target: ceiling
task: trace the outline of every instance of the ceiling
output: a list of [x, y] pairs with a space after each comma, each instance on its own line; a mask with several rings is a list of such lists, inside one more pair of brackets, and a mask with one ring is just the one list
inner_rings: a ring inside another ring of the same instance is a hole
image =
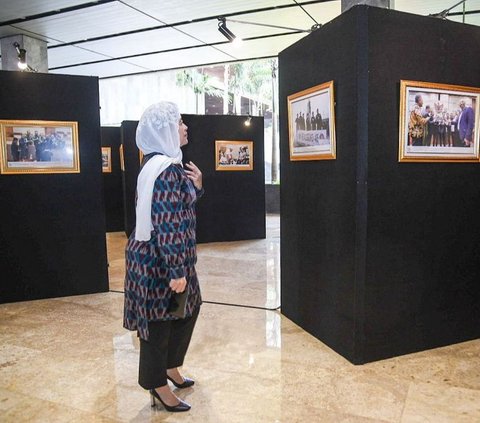
[[[275, 56], [282, 50], [308, 34], [308, 30], [316, 23], [324, 24], [340, 14], [340, 0], [207, 0], [100, 0], [96, 1], [78, 0], [0, 0], [0, 38], [21, 33], [46, 40], [48, 44], [49, 71], [53, 73], [84, 75], [93, 75], [105, 78], [123, 75]], [[439, 12], [456, 4], [456, 0], [395, 0], [395, 9], [425, 15]], [[218, 16], [226, 16], [228, 28], [238, 37], [244, 40], [237, 46], [228, 42], [217, 30]], [[480, 26], [480, 0], [467, 0], [465, 22]], [[232, 22], [228, 19], [286, 27], [290, 29], [268, 27]], [[451, 20], [462, 21], [463, 17], [455, 14], [463, 11], [461, 5], [452, 10]]]

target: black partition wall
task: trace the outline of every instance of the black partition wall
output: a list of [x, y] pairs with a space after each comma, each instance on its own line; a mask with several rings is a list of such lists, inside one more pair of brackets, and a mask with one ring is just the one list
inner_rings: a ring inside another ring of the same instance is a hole
[[[264, 123], [262, 117], [252, 117], [250, 126], [245, 126], [246, 116], [182, 115], [184, 121], [189, 128], [189, 143], [184, 149], [184, 162], [192, 161], [201, 169], [204, 176], [205, 196], [197, 203], [197, 239], [199, 243], [256, 239], [261, 239], [266, 237], [265, 219], [264, 137]], [[135, 224], [135, 213], [134, 204], [136, 181], [140, 165], [138, 149], [135, 144], [136, 121], [124, 121], [121, 126], [123, 147], [125, 154], [125, 165], [124, 180], [126, 233], [130, 233]], [[254, 141], [254, 171], [215, 171], [215, 144], [216, 140]]]
[[109, 147], [111, 150], [111, 172], [107, 173], [103, 173], [104, 199], [105, 203], [106, 229], [107, 232], [119, 232], [124, 231], [124, 205], [123, 196], [122, 173], [120, 163], [120, 154], [121, 136], [120, 127], [101, 127], [101, 133], [102, 147]]
[[80, 174], [36, 174], [0, 175], [0, 190], [2, 201], [0, 225], [0, 273], [2, 277], [0, 288], [0, 303], [108, 291], [108, 285], [101, 161], [98, 84], [98, 78], [2, 71], [0, 75], [0, 119], [78, 121], [80, 164]]
[[[480, 221], [475, 217], [480, 206], [480, 165], [473, 163], [398, 163], [400, 79], [480, 87], [480, 28], [382, 9], [357, 6], [279, 54], [282, 182], [281, 186], [282, 276], [282, 312], [301, 326], [353, 362], [358, 364], [480, 337], [480, 253], [478, 247], [480, 236]], [[286, 96], [329, 80], [335, 81], [336, 98], [337, 161], [289, 162]]]

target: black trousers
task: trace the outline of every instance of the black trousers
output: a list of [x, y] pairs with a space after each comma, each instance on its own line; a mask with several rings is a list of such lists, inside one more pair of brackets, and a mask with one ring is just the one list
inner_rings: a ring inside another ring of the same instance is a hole
[[166, 370], [182, 366], [188, 349], [197, 318], [201, 307], [197, 307], [192, 316], [183, 319], [168, 321], [149, 322], [148, 326], [149, 332], [149, 340], [147, 341], [140, 339], [139, 381], [140, 386], [148, 390], [157, 388], [167, 384], [167, 377]]

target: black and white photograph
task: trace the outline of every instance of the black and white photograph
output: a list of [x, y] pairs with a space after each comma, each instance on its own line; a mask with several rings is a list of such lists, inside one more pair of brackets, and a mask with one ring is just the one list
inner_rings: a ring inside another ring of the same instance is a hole
[[335, 159], [336, 155], [335, 142], [334, 97], [333, 81], [331, 81], [288, 96], [289, 142], [290, 140], [290, 160], [322, 160]]

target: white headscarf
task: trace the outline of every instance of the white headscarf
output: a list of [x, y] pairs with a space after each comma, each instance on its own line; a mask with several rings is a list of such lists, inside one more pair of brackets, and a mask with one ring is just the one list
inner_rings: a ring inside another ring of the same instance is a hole
[[139, 149], [146, 155], [153, 153], [162, 153], [152, 157], [143, 167], [137, 179], [136, 229], [134, 238], [139, 241], [146, 241], [150, 240], [153, 227], [151, 216], [152, 199], [155, 181], [160, 174], [172, 164], [179, 164], [182, 160], [182, 152], [180, 148], [179, 127], [180, 113], [177, 105], [170, 102], [162, 102], [149, 106], [143, 113], [138, 125], [136, 133], [136, 143]]

